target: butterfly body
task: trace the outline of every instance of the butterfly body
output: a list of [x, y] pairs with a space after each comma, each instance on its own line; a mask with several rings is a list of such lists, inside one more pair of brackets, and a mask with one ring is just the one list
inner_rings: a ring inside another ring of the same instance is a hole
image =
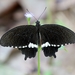
[[40, 47], [40, 36], [41, 38], [40, 33], [40, 22], [38, 20], [36, 23], [36, 32], [37, 36], [36, 34], [37, 38], [37, 43]]
[[16, 27], [12, 29], [11, 29], [4, 34], [1, 38], [1, 42], [0, 40], [2, 46], [8, 46], [12, 47], [13, 46], [15, 48], [17, 48], [22, 51], [23, 54], [25, 54], [25, 61], [28, 57], [30, 58], [35, 57], [38, 47], [41, 46], [42, 50], [44, 51], [44, 55], [47, 56], [51, 56], [49, 57], [54, 56], [56, 58], [55, 52], [57, 52], [59, 47], [61, 47], [61, 45], [70, 44], [68, 43], [72, 44], [70, 43], [75, 43], [75, 33], [69, 29], [65, 27], [55, 24], [48, 24], [40, 25], [40, 23], [38, 20], [36, 23], [36, 26], [30, 25], [24, 25]]

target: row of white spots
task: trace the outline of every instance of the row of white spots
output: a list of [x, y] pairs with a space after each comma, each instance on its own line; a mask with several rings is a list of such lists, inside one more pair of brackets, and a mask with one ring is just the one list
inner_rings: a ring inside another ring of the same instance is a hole
[[48, 42], [45, 43], [41, 45], [42, 49], [44, 47], [52, 46], [57, 47], [61, 46], [59, 45], [51, 44]]
[[28, 46], [12, 46], [10, 47], [17, 48], [26, 48]]
[[28, 46], [20, 46], [17, 48], [26, 48]]
[[[38, 45], [36, 44], [34, 44], [30, 42], [28, 45], [27, 47], [27, 45], [23, 46], [14, 46], [16, 47], [12, 46], [10, 47], [19, 48], [27, 48], [25, 47], [32, 48], [38, 48]], [[51, 44], [48, 42], [44, 43], [41, 45], [41, 48], [51, 46], [56, 47], [68, 45], [69, 44], [62, 45], [64, 44], [59, 45]]]
[[59, 45], [53, 44], [51, 44], [48, 42], [45, 43], [41, 45], [42, 49], [44, 47], [52, 46], [55, 47], [64, 46], [69, 44], [71, 43], [66, 44], [62, 45], [64, 44]]
[[38, 48], [38, 45], [34, 44], [30, 42], [28, 45], [27, 47], [27, 45], [23, 46], [12, 46], [10, 47], [17, 48], [27, 48], [25, 47], [32, 48]]

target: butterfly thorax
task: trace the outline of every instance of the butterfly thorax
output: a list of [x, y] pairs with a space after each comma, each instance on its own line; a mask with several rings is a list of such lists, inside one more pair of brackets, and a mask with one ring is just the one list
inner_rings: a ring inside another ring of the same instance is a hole
[[39, 21], [36, 21], [36, 30], [39, 34], [40, 22]]
[[38, 21], [36, 21], [36, 29], [37, 35], [36, 33], [37, 39], [37, 44], [40, 45], [40, 31], [39, 33], [40, 26], [40, 22]]
[[39, 27], [40, 26], [40, 22], [38, 21], [36, 21], [36, 27]]

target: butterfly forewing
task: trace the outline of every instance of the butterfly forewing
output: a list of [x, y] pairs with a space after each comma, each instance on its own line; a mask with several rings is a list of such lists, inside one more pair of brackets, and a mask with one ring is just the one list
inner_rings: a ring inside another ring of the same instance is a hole
[[49, 42], [51, 44], [60, 45], [65, 44], [63, 45], [70, 43], [75, 43], [75, 33], [69, 29], [65, 27], [55, 24], [45, 24], [47, 25], [42, 25], [40, 28], [41, 37], [42, 39], [42, 43]]
[[[35, 44], [37, 43], [36, 38], [36, 30], [35, 26], [29, 25], [25, 25], [23, 26], [19, 26], [8, 31], [2, 36], [1, 41], [1, 45], [4, 46], [23, 46], [27, 45], [31, 42]], [[34, 38], [35, 38], [35, 39], [34, 40]]]

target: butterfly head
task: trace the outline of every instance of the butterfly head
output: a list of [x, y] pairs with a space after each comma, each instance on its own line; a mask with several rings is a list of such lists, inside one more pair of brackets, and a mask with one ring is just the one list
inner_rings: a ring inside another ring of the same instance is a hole
[[37, 27], [40, 26], [40, 20], [39, 22], [37, 19], [36, 24]]

